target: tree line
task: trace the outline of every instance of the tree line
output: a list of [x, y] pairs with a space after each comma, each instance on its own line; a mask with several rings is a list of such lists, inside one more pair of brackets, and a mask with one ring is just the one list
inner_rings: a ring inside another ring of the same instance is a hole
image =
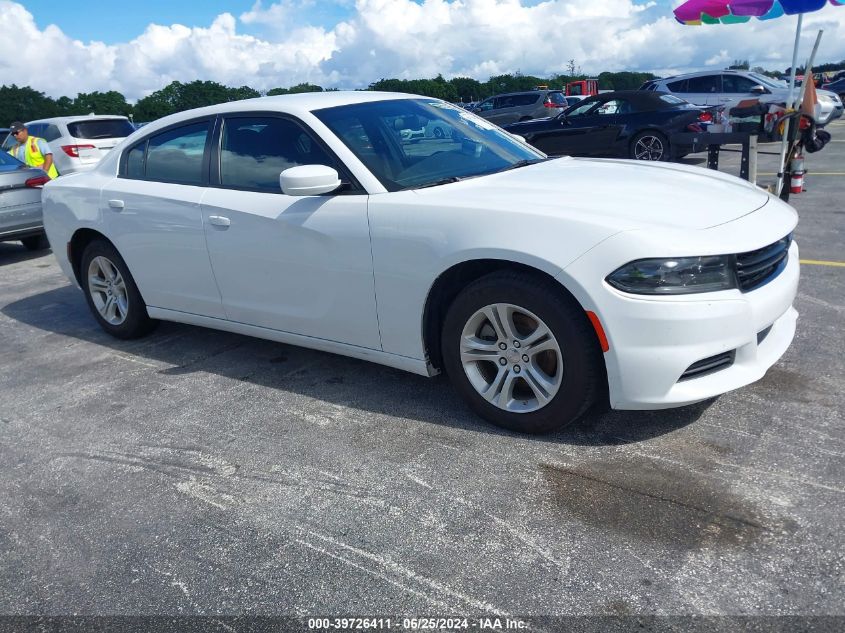
[[[216, 82], [196, 80], [188, 83], [176, 81], [131, 105], [118, 91], [79, 93], [74, 99], [64, 96], [54, 99], [27, 86], [0, 86], [0, 125], [5, 126], [16, 120], [26, 121], [57, 116], [82, 115], [93, 113], [131, 116], [137, 122], [146, 122], [184, 110], [254, 97], [330, 90], [314, 84], [303, 83], [287, 88], [275, 88], [263, 93], [247, 86], [227, 87]], [[452, 102], [475, 102], [500, 93], [530, 90], [538, 86], [560, 89], [570, 82], [586, 78], [584, 74], [575, 74], [576, 67], [573, 59], [568, 66], [569, 74], [559, 74], [548, 77], [525, 75], [519, 72], [494, 76], [483, 82], [467, 77], [457, 77], [447, 80], [440, 75], [431, 79], [381, 79], [370, 84], [368, 90], [391, 91], [419, 94]], [[633, 72], [602, 72], [597, 77], [600, 90], [616, 90], [637, 89], [643, 82], [656, 78], [652, 73]], [[845, 60], [837, 64], [824, 64], [817, 67], [818, 72], [829, 67], [845, 67]], [[748, 63], [737, 60], [735, 65]]]

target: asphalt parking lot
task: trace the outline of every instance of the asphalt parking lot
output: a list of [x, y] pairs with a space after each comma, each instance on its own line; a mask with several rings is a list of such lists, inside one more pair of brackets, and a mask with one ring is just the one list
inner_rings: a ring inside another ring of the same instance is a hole
[[[17, 243], [0, 244], [0, 614], [357, 616], [736, 615], [845, 615], [845, 466], [845, 344], [842, 333], [845, 286], [845, 255], [845, 121], [829, 126], [834, 139], [822, 152], [807, 157], [807, 191], [791, 199], [801, 218], [796, 235], [805, 263], [797, 302], [799, 331], [787, 355], [757, 384], [699, 405], [660, 412], [593, 413], [576, 428], [551, 436], [525, 437], [499, 431], [471, 415], [443, 378], [427, 379], [359, 361], [201, 328], [164, 323], [148, 338], [124, 343], [99, 330], [79, 290], [69, 284], [51, 254], [30, 254]], [[760, 156], [760, 182], [772, 181], [774, 157]], [[722, 168], [738, 175], [738, 157], [723, 155]], [[684, 161], [703, 165], [703, 154]]]

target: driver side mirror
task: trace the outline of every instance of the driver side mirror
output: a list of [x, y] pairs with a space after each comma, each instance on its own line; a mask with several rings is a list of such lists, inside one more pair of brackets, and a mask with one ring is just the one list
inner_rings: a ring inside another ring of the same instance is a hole
[[284, 193], [291, 196], [304, 196], [319, 195], [331, 192], [337, 189], [341, 184], [337, 171], [330, 167], [322, 165], [302, 165], [286, 169], [281, 172], [279, 178], [281, 188]]
[[751, 90], [751, 92], [755, 94], [760, 95], [768, 93], [768, 90], [763, 86], [758, 84], [754, 86]]

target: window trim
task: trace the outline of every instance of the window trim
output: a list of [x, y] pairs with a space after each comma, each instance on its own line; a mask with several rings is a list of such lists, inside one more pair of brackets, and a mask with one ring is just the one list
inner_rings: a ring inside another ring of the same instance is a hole
[[[209, 163], [211, 144], [215, 130], [215, 117], [206, 115], [178, 122], [153, 131], [122, 151], [120, 158], [117, 177], [129, 180], [191, 186], [207, 187], [209, 182]], [[202, 178], [201, 183], [187, 183], [178, 181], [148, 178], [146, 174], [148, 162], [149, 141], [153, 138], [176, 129], [193, 125], [204, 122], [208, 123], [209, 130], [203, 151], [203, 157], [201, 170]], [[143, 144], [145, 145], [143, 154], [144, 178], [129, 177], [126, 172], [129, 152]]]
[[262, 117], [286, 120], [297, 126], [315, 142], [336, 165], [341, 184], [337, 189], [321, 196], [348, 195], [367, 195], [368, 193], [352, 174], [344, 163], [337, 155], [314, 130], [299, 118], [290, 114], [277, 111], [237, 111], [218, 114], [213, 127], [212, 142], [209, 151], [209, 163], [208, 184], [204, 185], [209, 188], [252, 192], [287, 196], [280, 187], [274, 191], [261, 188], [226, 185], [221, 183], [221, 156], [222, 135], [225, 119], [238, 118], [255, 118]]

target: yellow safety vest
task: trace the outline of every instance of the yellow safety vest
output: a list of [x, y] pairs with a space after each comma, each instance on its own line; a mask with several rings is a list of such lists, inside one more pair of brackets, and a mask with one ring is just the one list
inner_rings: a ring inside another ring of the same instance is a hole
[[[41, 167], [45, 162], [45, 158], [41, 153], [37, 146], [37, 142], [42, 139], [38, 137], [31, 136], [26, 140], [25, 153], [25, 164], [35, 167]], [[53, 179], [57, 178], [59, 175], [54, 164], [53, 163], [47, 173]]]

